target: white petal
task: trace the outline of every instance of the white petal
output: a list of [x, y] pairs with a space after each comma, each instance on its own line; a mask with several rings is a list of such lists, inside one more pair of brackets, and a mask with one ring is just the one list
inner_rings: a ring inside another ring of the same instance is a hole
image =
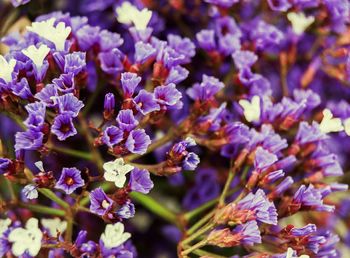
[[347, 118], [344, 122], [344, 126], [345, 132], [349, 137], [350, 135], [350, 118]]

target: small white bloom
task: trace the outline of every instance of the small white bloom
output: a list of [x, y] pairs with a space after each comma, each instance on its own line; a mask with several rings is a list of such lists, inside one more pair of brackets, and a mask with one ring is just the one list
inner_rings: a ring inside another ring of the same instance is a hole
[[29, 46], [27, 49], [23, 49], [22, 52], [25, 55], [29, 58], [31, 59], [34, 64], [38, 69], [42, 67], [44, 59], [50, 51], [50, 49], [47, 45], [43, 44], [38, 48], [34, 45]]
[[131, 237], [131, 234], [127, 232], [124, 232], [124, 226], [121, 222], [117, 222], [117, 223], [113, 225], [109, 224], [106, 226], [105, 231], [101, 236], [101, 239], [106, 247], [110, 249], [111, 248], [117, 247], [124, 243], [126, 241]]
[[44, 171], [43, 164], [43, 162], [42, 161], [38, 161], [33, 164], [40, 170], [38, 171]]
[[186, 137], [185, 141], [187, 142], [189, 147], [192, 146], [196, 146], [196, 141], [192, 138], [188, 136], [189, 137]]
[[11, 220], [8, 218], [4, 219], [0, 219], [0, 238], [4, 232], [8, 229], [11, 223]]
[[294, 254], [296, 252], [291, 248], [290, 247], [287, 249], [286, 258], [309, 258], [309, 257], [308, 255], [304, 255], [298, 256]]
[[9, 60], [11, 61], [7, 61], [1, 54], [0, 56], [0, 78], [2, 79], [7, 83], [11, 82], [12, 80], [12, 73], [16, 64], [16, 60], [14, 59]]
[[152, 12], [146, 8], [142, 9], [141, 11], [139, 10], [134, 6], [128, 2], [124, 2], [121, 6], [116, 8], [116, 13], [118, 22], [129, 25], [134, 23], [135, 28], [138, 30], [142, 30], [146, 29], [149, 22], [152, 16]]
[[55, 18], [52, 18], [47, 20], [39, 22], [33, 22], [31, 26], [27, 26], [27, 30], [37, 34], [42, 37], [53, 43], [58, 51], [60, 51], [64, 50], [65, 42], [71, 31], [71, 27], [66, 27], [64, 23], [65, 22], [59, 22], [55, 28], [54, 24], [56, 20]]
[[63, 233], [66, 230], [67, 226], [67, 221], [61, 221], [61, 219], [60, 218], [56, 218], [52, 219], [43, 218], [42, 220], [41, 218], [41, 223], [45, 229], [46, 228], [49, 231], [50, 235], [54, 237], [57, 236], [57, 232]]
[[43, 235], [41, 231], [38, 227], [38, 220], [35, 218], [30, 218], [27, 222], [25, 228], [16, 228], [10, 232], [9, 237], [8, 235], [8, 240], [13, 243], [12, 247], [12, 251], [15, 256], [21, 256], [26, 250], [31, 256], [35, 256], [39, 253], [41, 246], [41, 241]]
[[108, 162], [103, 165], [104, 171], [105, 169], [104, 177], [107, 181], [114, 182], [117, 187], [123, 187], [124, 184], [126, 180], [126, 174], [130, 172], [134, 167], [128, 164], [125, 164], [123, 158], [119, 158], [114, 161]]
[[349, 137], [350, 135], [350, 118], [347, 118], [344, 122], [344, 126], [345, 132]]
[[31, 200], [34, 199], [38, 198], [38, 192], [35, 186], [30, 184], [28, 185], [27, 185], [22, 189], [22, 193], [24, 194], [26, 198]]
[[333, 116], [332, 112], [328, 109], [324, 109], [323, 112], [323, 118], [321, 122], [319, 127], [322, 132], [325, 133], [335, 132], [339, 132], [344, 130], [344, 127], [342, 126], [342, 122], [340, 118], [333, 118]]
[[287, 15], [288, 20], [291, 22], [293, 30], [297, 35], [301, 35], [307, 28], [308, 27], [314, 22], [315, 18], [312, 16], [310, 16], [306, 17], [304, 13], [299, 13], [291, 12], [287, 14]]
[[255, 97], [254, 95], [250, 103], [248, 100], [243, 99], [239, 101], [239, 105], [243, 108], [244, 115], [246, 119], [248, 122], [259, 121], [261, 112], [260, 109], [260, 97], [256, 95]]

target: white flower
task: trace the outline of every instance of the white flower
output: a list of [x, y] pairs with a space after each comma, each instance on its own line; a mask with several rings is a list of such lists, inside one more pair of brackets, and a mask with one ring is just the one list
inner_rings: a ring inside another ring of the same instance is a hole
[[187, 142], [187, 146], [189, 147], [192, 146], [196, 146], [196, 141], [192, 138], [188, 136], [189, 137], [186, 137], [185, 141]]
[[291, 22], [293, 30], [297, 35], [301, 35], [306, 29], [308, 27], [314, 22], [315, 18], [312, 16], [306, 17], [304, 13], [299, 13], [291, 12], [287, 14], [287, 17], [290, 22]]
[[152, 16], [152, 12], [146, 8], [142, 9], [141, 11], [139, 10], [134, 6], [128, 2], [124, 2], [121, 6], [116, 8], [116, 13], [118, 22], [129, 25], [134, 23], [135, 28], [138, 30], [142, 30], [146, 29], [149, 22]]
[[345, 133], [349, 136], [350, 136], [350, 118], [348, 118], [344, 121], [343, 125], [344, 124]]
[[32, 200], [30, 199], [34, 199], [38, 198], [38, 192], [35, 186], [30, 184], [28, 185], [27, 185], [22, 189], [22, 193], [24, 194], [26, 198]]
[[244, 114], [245, 117], [248, 122], [259, 121], [261, 112], [260, 109], [260, 97], [256, 95], [255, 97], [254, 95], [250, 103], [248, 100], [243, 99], [239, 101], [239, 105], [242, 106]]
[[21, 256], [26, 250], [31, 256], [35, 256], [39, 253], [41, 246], [41, 241], [43, 235], [41, 231], [38, 227], [38, 220], [35, 218], [30, 218], [27, 222], [25, 228], [16, 228], [10, 232], [9, 237], [8, 235], [8, 240], [13, 243], [12, 247], [12, 251], [15, 256]]
[[65, 27], [65, 26], [64, 22], [59, 22], [55, 28], [54, 24], [56, 20], [55, 18], [52, 18], [47, 20], [39, 22], [33, 22], [31, 26], [27, 26], [27, 30], [37, 34], [42, 37], [53, 43], [58, 51], [60, 51], [64, 50], [65, 42], [71, 31], [71, 27]]
[[295, 251], [291, 248], [290, 247], [287, 249], [286, 258], [309, 258], [309, 256], [307, 255], [303, 255], [299, 256], [295, 255]]
[[130, 172], [134, 167], [128, 164], [125, 164], [123, 158], [119, 158], [114, 161], [108, 162], [103, 165], [104, 171], [105, 169], [104, 177], [107, 181], [114, 182], [117, 187], [123, 187], [124, 184], [126, 180], [126, 174]]
[[323, 112], [323, 118], [321, 122], [319, 127], [321, 132], [326, 133], [335, 132], [339, 132], [344, 130], [344, 127], [342, 126], [342, 122], [340, 118], [333, 118], [333, 116], [332, 112], [328, 109], [324, 109]]
[[41, 223], [45, 229], [46, 228], [49, 231], [50, 235], [54, 237], [57, 236], [57, 232], [63, 233], [66, 230], [67, 226], [67, 221], [61, 221], [61, 219], [59, 218], [55, 218], [51, 219], [43, 218], [42, 220], [41, 218]]
[[11, 220], [8, 218], [4, 219], [0, 219], [0, 238], [4, 232], [8, 229], [10, 224], [11, 224]]
[[44, 59], [50, 51], [50, 49], [47, 45], [43, 44], [38, 48], [34, 45], [29, 46], [27, 49], [23, 49], [22, 52], [25, 55], [32, 60], [32, 61], [38, 69], [42, 67]]
[[0, 78], [2, 79], [7, 83], [11, 82], [12, 80], [12, 73], [16, 64], [16, 60], [14, 59], [9, 60], [11, 61], [7, 61], [1, 54], [0, 56]]
[[43, 166], [43, 162], [42, 161], [38, 161], [33, 164], [40, 170], [38, 171], [45, 171]]
[[124, 232], [124, 226], [121, 222], [117, 222], [117, 223], [113, 225], [109, 224], [106, 226], [105, 231], [101, 236], [101, 240], [103, 241], [105, 247], [110, 249], [116, 247], [120, 246], [122, 244], [131, 237], [131, 234], [127, 232]]

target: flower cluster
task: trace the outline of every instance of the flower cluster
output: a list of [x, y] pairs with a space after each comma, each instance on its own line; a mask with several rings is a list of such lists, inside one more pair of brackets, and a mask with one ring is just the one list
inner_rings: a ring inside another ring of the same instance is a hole
[[0, 184], [0, 256], [37, 257], [172, 257], [176, 254], [180, 257], [345, 257], [350, 251], [348, 178], [350, 147], [350, 38], [350, 3], [346, 0], [270, 0], [138, 1], [90, 0], [41, 2], [12, 0], [0, 4]]

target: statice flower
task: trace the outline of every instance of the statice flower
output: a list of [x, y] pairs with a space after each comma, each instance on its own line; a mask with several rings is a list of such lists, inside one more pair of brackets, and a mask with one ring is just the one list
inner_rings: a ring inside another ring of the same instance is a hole
[[62, 173], [59, 179], [56, 184], [56, 188], [60, 189], [64, 191], [68, 194], [70, 194], [74, 192], [77, 188], [84, 186], [84, 181], [81, 176], [81, 171], [73, 167], [74, 168], [63, 168]]

